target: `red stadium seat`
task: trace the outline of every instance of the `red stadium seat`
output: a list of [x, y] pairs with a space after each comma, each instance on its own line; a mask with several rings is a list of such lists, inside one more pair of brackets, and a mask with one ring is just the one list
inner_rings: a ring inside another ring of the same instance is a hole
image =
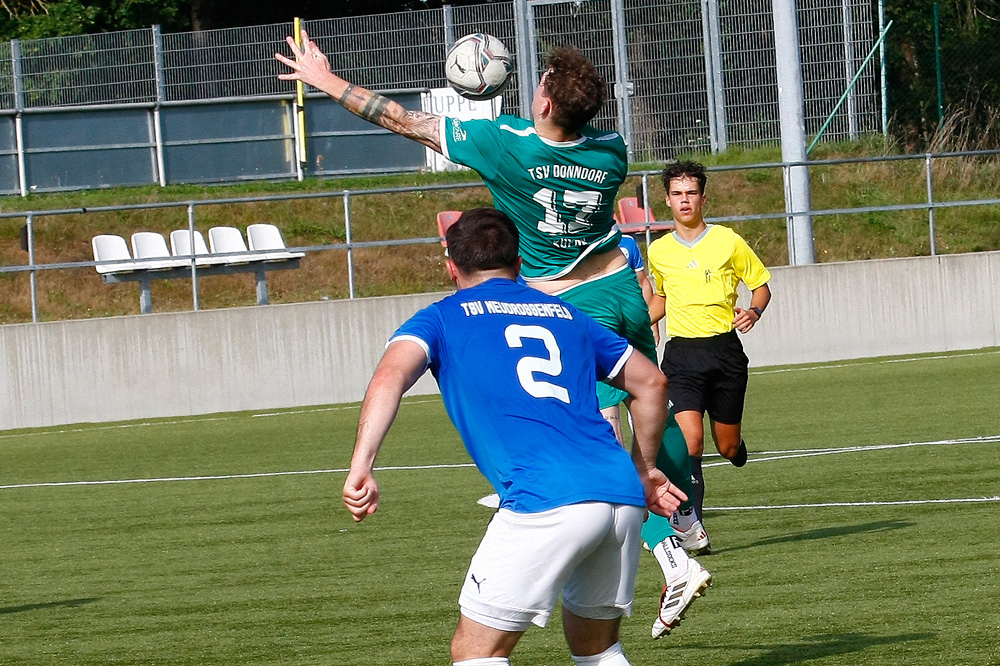
[[437, 214], [437, 223], [439, 235], [443, 246], [448, 247], [444, 239], [446, 231], [453, 223], [457, 221], [461, 214], [460, 211], [450, 211], [442, 211]]
[[646, 216], [648, 211], [650, 231], [655, 232], [670, 231], [674, 230], [674, 221], [668, 221], [656, 222], [651, 209], [644, 209], [639, 206], [637, 197], [623, 197], [618, 202], [618, 208], [619, 214], [616, 218], [622, 233], [637, 233], [645, 231], [647, 227], [647, 221]]

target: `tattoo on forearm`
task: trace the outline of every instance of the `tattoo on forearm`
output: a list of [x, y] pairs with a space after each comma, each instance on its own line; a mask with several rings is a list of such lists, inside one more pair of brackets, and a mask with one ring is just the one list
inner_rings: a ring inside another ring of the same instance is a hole
[[364, 119], [377, 124], [383, 124], [383, 119], [390, 101], [382, 96], [364, 89], [358, 89], [354, 84], [348, 84], [338, 102], [353, 113]]
[[417, 111], [407, 111], [403, 119], [400, 124], [403, 126], [402, 133], [411, 138], [422, 140], [428, 140], [436, 144], [439, 142], [439, 117], [433, 114]]
[[422, 142], [439, 151], [439, 117], [425, 112], [407, 110], [386, 97], [348, 83], [338, 101], [345, 108], [361, 118], [412, 139]]
[[358, 114], [361, 117], [372, 122], [379, 123], [386, 111], [390, 100], [380, 95], [372, 93], [364, 103]]

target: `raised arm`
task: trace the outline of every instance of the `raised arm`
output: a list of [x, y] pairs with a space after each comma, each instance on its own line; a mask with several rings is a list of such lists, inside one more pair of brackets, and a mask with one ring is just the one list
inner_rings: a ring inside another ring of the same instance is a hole
[[332, 72], [328, 58], [308, 36], [304, 29], [301, 34], [303, 44], [301, 50], [290, 35], [286, 40], [291, 49], [294, 59], [275, 52], [275, 58], [290, 68], [291, 72], [277, 75], [279, 79], [301, 81], [324, 92], [349, 111], [366, 120], [418, 142], [440, 153], [441, 145], [439, 128], [440, 116], [419, 111], [412, 111], [385, 97], [359, 86], [354, 85]]
[[379, 488], [373, 474], [375, 459], [396, 416], [402, 396], [419, 378], [426, 368], [427, 358], [423, 348], [408, 339], [391, 343], [376, 369], [367, 389], [361, 409], [355, 446], [348, 475], [342, 493], [344, 504], [358, 523], [378, 508]]

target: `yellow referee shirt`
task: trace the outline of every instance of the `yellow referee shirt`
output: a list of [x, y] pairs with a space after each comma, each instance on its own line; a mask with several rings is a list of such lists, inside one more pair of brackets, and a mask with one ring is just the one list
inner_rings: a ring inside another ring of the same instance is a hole
[[737, 300], [737, 286], [742, 280], [751, 291], [770, 281], [771, 275], [743, 238], [728, 227], [708, 224], [706, 230], [692, 243], [687, 243], [671, 233], [651, 243], [648, 249], [648, 263], [655, 292], [666, 298], [667, 333], [672, 337], [701, 338], [727, 333], [733, 329], [734, 308]]

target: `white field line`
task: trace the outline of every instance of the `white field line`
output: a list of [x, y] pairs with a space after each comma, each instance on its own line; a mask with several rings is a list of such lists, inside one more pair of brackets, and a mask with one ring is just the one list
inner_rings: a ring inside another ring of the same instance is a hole
[[706, 511], [729, 511], [808, 508], [882, 506], [942, 504], [1000, 502], [1000, 495], [991, 497], [938, 499], [883, 501], [835, 502], [802, 504], [741, 506], [729, 507], [706, 507]]
[[788, 368], [764, 370], [750, 370], [750, 374], [757, 375], [783, 373], [862, 366], [912, 362], [926, 360], [945, 360], [954, 358], [984, 356], [1000, 354], [1000, 350], [992, 350], [990, 351], [975, 351], [964, 353], [886, 359], [878, 360], [862, 360], [848, 361], [836, 364], [827, 364], [811, 366], [799, 366]]
[[[196, 481], [224, 480], [289, 476], [346, 473], [347, 468], [272, 472], [223, 475], [217, 475], [82, 481], [48, 482], [0, 485], [0, 490], [46, 487], [90, 486]], [[769, 452], [770, 458], [752, 458], [747, 462], [759, 462], [833, 454], [895, 449], [917, 446], [935, 446], [1000, 442], [1000, 435], [985, 437], [943, 440], [928, 442], [915, 442], [899, 444], [879, 445]], [[475, 466], [470, 463], [446, 464], [377, 467], [375, 471], [393, 471], [468, 468]], [[898, 504], [907, 502], [860, 502], [856, 503], [836, 503], [801, 505], [802, 506], [856, 506]], [[996, 501], [1000, 498], [975, 498], [948, 500], [915, 500], [914, 503], [931, 503]], [[717, 509], [713, 506], [711, 510], [729, 510], [750, 509], [755, 507], [726, 507]], [[762, 508], [793, 508], [800, 505], [788, 505]], [[728, 461], [704, 466], [706, 467], [729, 465]]]
[[[258, 478], [305, 475], [348, 473], [348, 468], [334, 469], [310, 470], [219, 475], [147, 478], [116, 480], [106, 480], [32, 483], [22, 484], [0, 485], [0, 490], [23, 488], [79, 486], [114, 485], [191, 481], [201, 481]], [[375, 471], [441, 469], [475, 467], [471, 462], [460, 464], [445, 464], [418, 466], [401, 466], [377, 467]]]
[[[161, 420], [154, 422], [135, 422], [100, 426], [42, 430], [20, 433], [0, 434], [0, 440], [28, 437], [90, 432], [97, 432], [103, 430], [125, 429], [158, 426], [228, 421], [246, 417], [230, 415], [215, 417], [194, 417], [176, 420]], [[276, 412], [266, 412], [250, 414], [250, 418], [263, 418], [287, 415], [352, 410], [360, 410], [360, 405], [341, 405], [336, 406], [308, 408]], [[435, 400], [406, 400], [405, 405], [440, 402], [440, 398]]]
[[[748, 463], [757, 463], [769, 461], [837, 454], [929, 446], [941, 446], [967, 444], [990, 443], [1000, 442], [1000, 434], [990, 436], [953, 439], [924, 442], [915, 442], [891, 444], [810, 449], [791, 450], [785, 451], [769, 451], [751, 454]], [[729, 465], [728, 461], [721, 461], [703, 465], [703, 467], [716, 467]], [[722, 457], [717, 454], [710, 454], [711, 457]]]

